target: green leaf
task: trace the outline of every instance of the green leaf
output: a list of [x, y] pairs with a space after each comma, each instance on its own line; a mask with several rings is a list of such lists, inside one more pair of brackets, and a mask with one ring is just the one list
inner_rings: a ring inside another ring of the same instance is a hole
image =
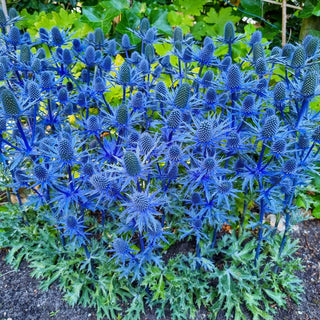
[[[121, 20], [117, 25], [115, 30], [122, 34], [128, 33], [127, 34], [131, 35], [131, 32], [128, 32], [128, 28], [135, 29], [139, 24], [140, 19], [139, 18], [135, 13], [127, 10], [126, 10], [122, 13], [121, 18]], [[135, 37], [130, 37], [130, 39], [134, 45], [135, 44], [138, 43], [140, 40]]]
[[111, 0], [107, 1], [103, 1], [99, 2], [100, 5], [105, 8], [108, 9], [111, 7], [120, 11], [125, 10], [123, 9], [128, 9], [130, 6], [129, 1], [125, 0]]
[[268, 296], [277, 303], [278, 306], [281, 307], [285, 305], [286, 303], [286, 299], [285, 301], [286, 295], [280, 292], [275, 292], [271, 290], [267, 289], [263, 289]]
[[157, 288], [154, 294], [153, 299], [153, 300], [157, 300], [159, 297], [159, 295], [161, 299], [165, 299], [165, 294], [164, 287], [165, 289], [165, 284], [162, 273], [161, 275], [157, 286]]
[[187, 0], [189, 1], [181, 0], [177, 0], [173, 3], [176, 4], [183, 10], [180, 11], [183, 11], [183, 14], [189, 14], [194, 16], [198, 16], [201, 15], [201, 11], [203, 10], [203, 5], [208, 1], [204, 0]]
[[225, 24], [230, 21], [234, 23], [238, 22], [241, 18], [232, 14], [234, 10], [230, 7], [226, 7], [228, 8], [221, 8], [219, 12], [216, 12], [214, 8], [211, 8], [206, 17], [203, 19], [206, 23], [215, 25], [215, 33], [221, 35], [223, 35], [224, 29]]
[[159, 56], [163, 56], [167, 54], [172, 48], [172, 45], [169, 43], [163, 42], [165, 43], [154, 44], [154, 49], [155, 47], [156, 52]]
[[89, 21], [94, 22], [100, 23], [102, 19], [102, 15], [96, 7], [84, 7], [82, 10], [83, 16], [85, 16]]
[[262, 7], [261, 0], [241, 0], [241, 6], [249, 13], [251, 13], [260, 16], [262, 12], [261, 10]]
[[153, 26], [157, 27], [158, 29], [159, 30], [168, 35], [172, 35], [172, 28], [168, 21], [167, 14], [168, 16], [168, 11], [166, 10], [160, 9], [158, 10], [154, 10], [152, 11], [150, 16], [150, 20]]
[[190, 26], [191, 28], [194, 24], [194, 17], [190, 15], [185, 15], [179, 12], [175, 11], [169, 11], [167, 17], [169, 24], [174, 27], [179, 26], [180, 26], [185, 34], [189, 32], [190, 32]]
[[312, 13], [314, 14], [312, 15], [320, 16], [320, 2], [318, 2], [318, 4], [314, 8]]
[[202, 21], [198, 21], [191, 30], [193, 35], [196, 40], [201, 40], [207, 33], [207, 25]]
[[312, 16], [313, 14], [314, 9], [315, 11], [315, 7], [310, 0], [306, 0], [304, 3], [303, 9], [304, 10], [300, 11], [299, 18], [307, 18]]
[[314, 208], [312, 211], [312, 214], [315, 218], [320, 219], [320, 203], [318, 203]]

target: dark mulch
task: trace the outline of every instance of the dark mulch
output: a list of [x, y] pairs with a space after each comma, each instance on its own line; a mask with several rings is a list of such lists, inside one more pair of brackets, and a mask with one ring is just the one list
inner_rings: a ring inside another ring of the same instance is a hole
[[[79, 306], [73, 307], [68, 306], [63, 300], [62, 295], [56, 284], [52, 285], [47, 292], [42, 292], [38, 290], [39, 281], [34, 279], [29, 276], [30, 270], [26, 262], [23, 261], [18, 272], [13, 271], [11, 267], [4, 262], [5, 252], [3, 249], [0, 253], [0, 320], [96, 320], [95, 311], [92, 309]], [[274, 320], [320, 320], [320, 220], [310, 220], [304, 222], [299, 225], [298, 229], [294, 231], [294, 237], [299, 238], [301, 247], [297, 253], [297, 257], [301, 258], [305, 267], [304, 271], [298, 274], [303, 281], [305, 292], [300, 306], [298, 306], [292, 301], [288, 299], [287, 309], [279, 309], [277, 314]], [[155, 313], [151, 310], [146, 310], [146, 314], [140, 320], [156, 320]], [[197, 320], [207, 320], [206, 311], [201, 309], [197, 316]], [[224, 320], [225, 318], [221, 313], [216, 320]], [[175, 253], [169, 252], [167, 259]], [[169, 310], [168, 316], [165, 320], [170, 320]], [[181, 251], [185, 251], [183, 245]]]

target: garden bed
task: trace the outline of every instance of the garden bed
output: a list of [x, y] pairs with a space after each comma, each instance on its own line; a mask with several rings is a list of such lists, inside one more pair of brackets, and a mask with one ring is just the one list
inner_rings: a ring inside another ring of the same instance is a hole
[[[29, 277], [30, 270], [27, 263], [23, 261], [18, 272], [15, 272], [10, 266], [5, 263], [6, 250], [0, 251], [0, 319], [25, 320], [46, 319], [75, 320], [96, 320], [95, 310], [90, 308], [85, 308], [81, 306], [70, 307], [63, 300], [63, 296], [59, 290], [57, 285], [53, 284], [47, 292], [40, 291], [38, 287], [39, 281]], [[288, 299], [287, 310], [280, 308], [274, 320], [320, 320], [320, 250], [319, 246], [320, 228], [320, 220], [315, 219], [300, 223], [293, 233], [293, 238], [299, 238], [301, 247], [295, 255], [304, 261], [305, 270], [298, 273], [299, 278], [303, 280], [303, 284], [305, 291], [302, 297], [301, 304], [298, 306], [292, 301]], [[146, 314], [140, 319], [145, 320], [152, 320], [156, 319], [154, 312], [146, 308]], [[208, 320], [206, 310], [199, 310], [197, 317], [198, 320]], [[224, 316], [221, 312], [216, 320], [225, 320]], [[166, 320], [170, 320], [170, 316], [168, 312]]]

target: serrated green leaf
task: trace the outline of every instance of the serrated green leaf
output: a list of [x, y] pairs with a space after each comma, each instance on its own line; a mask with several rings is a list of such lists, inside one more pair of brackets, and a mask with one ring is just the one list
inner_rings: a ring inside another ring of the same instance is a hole
[[320, 219], [320, 203], [318, 203], [314, 208], [312, 211], [312, 214], [315, 218]]
[[183, 10], [181, 10], [184, 14], [188, 14], [196, 16], [200, 16], [203, 9], [203, 5], [208, 1], [204, 0], [187, 0], [189, 1], [181, 0], [175, 0], [174, 3], [178, 5]]
[[286, 305], [286, 301], [285, 299], [286, 295], [280, 292], [275, 292], [271, 290], [267, 289], [264, 288], [265, 293], [274, 301], [276, 302], [279, 307]]

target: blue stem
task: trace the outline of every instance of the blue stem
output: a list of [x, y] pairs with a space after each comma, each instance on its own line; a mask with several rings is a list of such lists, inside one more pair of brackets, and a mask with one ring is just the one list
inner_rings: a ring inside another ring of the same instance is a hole
[[22, 127], [21, 123], [19, 119], [17, 119], [16, 122], [18, 129], [24, 142], [25, 146], [27, 150], [27, 151], [31, 151], [31, 149], [28, 142]]
[[145, 246], [143, 238], [143, 236], [142, 232], [139, 232], [140, 247], [140, 251], [143, 252], [145, 250]]
[[300, 108], [300, 113], [299, 113], [296, 125], [296, 129], [298, 128], [300, 123], [304, 116], [307, 112], [309, 105], [309, 99], [307, 99], [305, 98], [302, 103], [301, 110]]
[[211, 248], [212, 250], [215, 246], [217, 235], [217, 233], [218, 229], [217, 224], [214, 228], [212, 239], [211, 244]]
[[[264, 214], [265, 208], [264, 200], [265, 199], [261, 198], [260, 203], [260, 207], [259, 224], [258, 241], [254, 263], [255, 267], [257, 267], [257, 262], [259, 258], [261, 247], [262, 241], [263, 223]], [[260, 178], [259, 185], [260, 190], [263, 190], [263, 185], [261, 180]]]

